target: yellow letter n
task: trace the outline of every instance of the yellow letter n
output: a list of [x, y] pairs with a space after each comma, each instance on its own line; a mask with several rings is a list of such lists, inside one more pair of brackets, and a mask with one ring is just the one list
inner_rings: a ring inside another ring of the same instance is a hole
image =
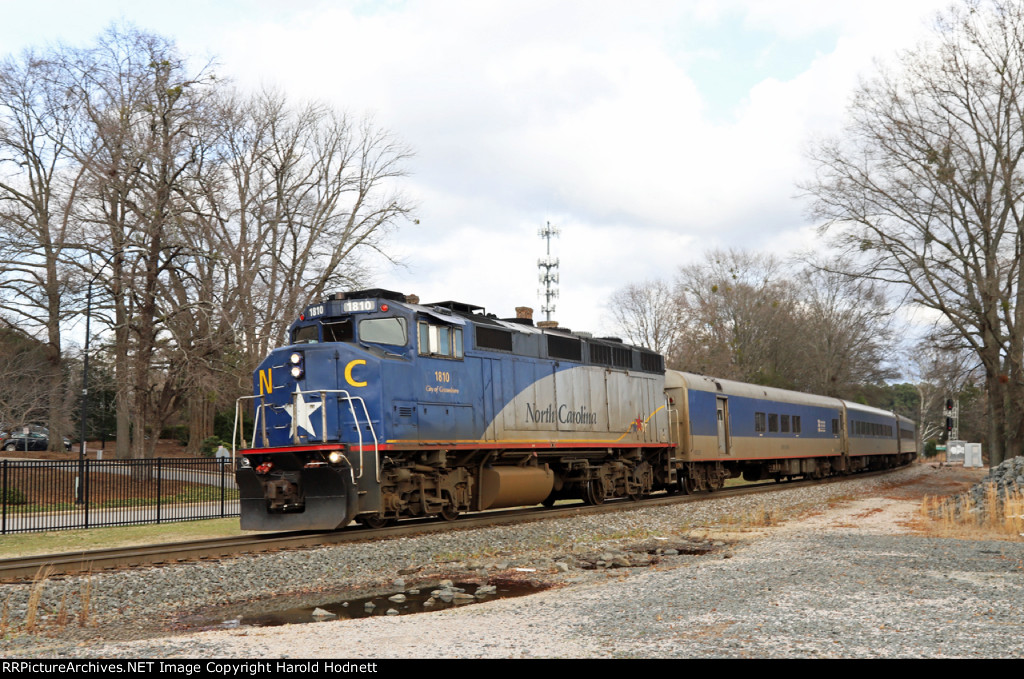
[[272, 369], [268, 368], [266, 371], [262, 370], [259, 371], [259, 375], [260, 395], [271, 393], [273, 388], [272, 381]]

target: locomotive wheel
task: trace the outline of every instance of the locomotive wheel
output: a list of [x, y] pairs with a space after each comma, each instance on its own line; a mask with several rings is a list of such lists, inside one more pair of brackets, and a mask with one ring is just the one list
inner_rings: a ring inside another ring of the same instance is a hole
[[678, 487], [680, 492], [685, 495], [689, 495], [693, 493], [692, 483], [688, 476], [684, 475], [680, 475], [678, 478]]
[[365, 526], [372, 529], [378, 529], [386, 527], [392, 524], [394, 520], [378, 514], [376, 515], [367, 515], [359, 517], [358, 521]]
[[439, 514], [440, 517], [447, 521], [454, 521], [459, 517], [460, 513], [458, 509], [452, 504], [448, 504], [444, 506]]
[[605, 499], [605, 493], [604, 484], [601, 479], [593, 479], [587, 482], [585, 490], [585, 500], [588, 504], [597, 505], [603, 504]]

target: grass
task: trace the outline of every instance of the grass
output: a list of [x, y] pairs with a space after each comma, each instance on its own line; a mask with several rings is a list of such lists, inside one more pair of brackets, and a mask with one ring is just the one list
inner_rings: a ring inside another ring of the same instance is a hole
[[962, 495], [960, 505], [952, 498], [941, 498], [925, 497], [921, 505], [921, 522], [925, 531], [939, 536], [966, 539], [995, 539], [1024, 541], [1024, 494], [1019, 487], [1012, 486], [1001, 499], [995, 484], [988, 484], [983, 501], [977, 504], [969, 494]]
[[96, 624], [91, 619], [92, 574], [87, 574], [84, 586], [77, 591], [71, 593], [72, 597], [78, 599], [78, 610], [73, 616], [69, 602], [69, 594], [66, 590], [61, 596], [59, 606], [54, 610], [44, 610], [41, 604], [44, 592], [54, 571], [53, 565], [43, 565], [36, 573], [32, 580], [26, 605], [24, 621], [20, 624], [12, 622], [10, 614], [10, 593], [4, 602], [0, 616], [0, 640], [6, 639], [10, 635], [44, 633], [56, 627], [58, 631], [64, 629], [74, 619], [81, 628]]
[[45, 585], [53, 570], [53, 566], [45, 566], [38, 571], [33, 580], [28, 601], [24, 629], [30, 633], [35, 631], [39, 610], [39, 605]]
[[240, 530], [238, 518], [227, 518], [197, 521], [99, 528], [4, 535], [0, 547], [0, 558], [5, 558], [82, 551], [103, 548], [111, 548], [167, 542], [179, 542], [205, 538], [226, 537], [251, 533]]

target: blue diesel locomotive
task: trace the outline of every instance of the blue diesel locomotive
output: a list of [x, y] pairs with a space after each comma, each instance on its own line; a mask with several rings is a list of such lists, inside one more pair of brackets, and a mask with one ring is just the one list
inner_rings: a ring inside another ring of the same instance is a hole
[[309, 307], [289, 329], [289, 345], [271, 352], [254, 373], [254, 395], [239, 401], [239, 413], [248, 402], [255, 421], [242, 435], [238, 476], [243, 530], [335, 529], [354, 521], [377, 527], [402, 517], [437, 515], [451, 520], [464, 512], [581, 498], [595, 504], [614, 497], [639, 497], [657, 490], [708, 491], [741, 474], [749, 479], [818, 476], [901, 464], [917, 454], [912, 424], [886, 412], [831, 399], [665, 370], [661, 355], [611, 338], [596, 338], [562, 329], [536, 327], [529, 318], [500, 319], [475, 306], [451, 301], [423, 305], [398, 293], [377, 289], [337, 294]]

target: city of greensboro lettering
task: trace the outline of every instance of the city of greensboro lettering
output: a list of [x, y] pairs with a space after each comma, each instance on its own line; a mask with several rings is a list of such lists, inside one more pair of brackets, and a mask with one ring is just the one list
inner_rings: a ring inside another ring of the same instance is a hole
[[540, 409], [527, 403], [527, 421], [535, 423], [554, 423], [557, 417], [557, 422], [565, 424], [587, 424], [592, 425], [597, 423], [597, 414], [588, 410], [585, 405], [576, 410], [572, 410], [565, 404], [558, 407], [556, 412], [555, 406], [549, 404], [545, 409]]

